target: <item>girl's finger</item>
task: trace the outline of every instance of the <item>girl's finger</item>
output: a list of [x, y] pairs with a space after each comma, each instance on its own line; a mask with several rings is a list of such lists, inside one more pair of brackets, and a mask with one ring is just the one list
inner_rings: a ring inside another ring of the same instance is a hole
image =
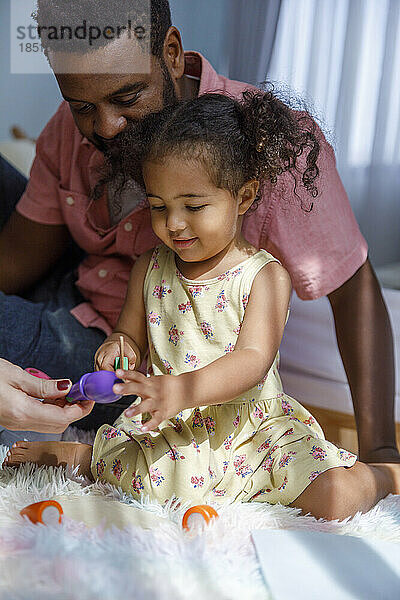
[[129, 367], [130, 370], [134, 370], [136, 363], [136, 358], [137, 358], [135, 354], [133, 352], [133, 355], [130, 354], [128, 357], [128, 361]]
[[147, 410], [146, 407], [143, 407], [143, 401], [139, 404], [134, 406], [128, 407], [129, 408], [124, 411], [125, 416], [129, 418], [135, 416], [144, 412], [148, 412], [148, 408]]
[[[134, 394], [141, 397], [148, 398], [150, 391], [149, 385], [146, 377], [139, 373], [140, 377], [133, 375], [129, 380], [122, 383], [116, 383], [113, 388], [114, 393], [122, 395], [129, 395]], [[122, 378], [120, 374], [127, 373], [127, 371], [120, 371], [116, 371], [117, 377]]]
[[130, 406], [129, 408], [124, 411], [124, 415], [129, 418], [130, 418], [140, 413], [136, 410], [137, 408], [137, 406]]
[[154, 409], [154, 401], [150, 398], [143, 400], [138, 404], [133, 406], [128, 407], [123, 413], [129, 418], [146, 412], [151, 413]]
[[152, 414], [152, 418], [148, 421], [141, 427], [141, 431], [146, 432], [156, 429], [160, 424], [162, 420], [158, 414], [159, 413]]
[[105, 352], [101, 352], [95, 356], [95, 362], [96, 370], [104, 370], [104, 360], [106, 359], [106, 355]]
[[113, 388], [113, 392], [117, 395], [121, 395], [123, 396], [127, 395], [146, 396], [145, 390], [140, 384], [133, 382], [127, 383], [118, 383], [114, 384]]
[[108, 353], [103, 359], [101, 369], [103, 370], [114, 371], [115, 354], [113, 353]]
[[123, 380], [128, 382], [129, 381], [141, 383], [144, 382], [148, 379], [145, 375], [136, 370], [126, 370], [118, 369], [116, 372], [117, 377], [118, 377]]

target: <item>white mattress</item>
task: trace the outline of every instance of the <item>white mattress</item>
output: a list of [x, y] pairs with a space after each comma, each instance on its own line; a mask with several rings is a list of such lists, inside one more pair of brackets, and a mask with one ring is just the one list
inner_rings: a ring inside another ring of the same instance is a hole
[[0, 142], [0, 152], [5, 159], [9, 162], [25, 176], [28, 178], [35, 155], [35, 144], [30, 140], [5, 140]]
[[[302, 301], [293, 293], [290, 317], [285, 329], [284, 337], [281, 346], [281, 365], [280, 372], [286, 393], [306, 404], [352, 414], [353, 408], [349, 388], [337, 345], [333, 319], [329, 301], [326, 297], [312, 301]], [[395, 343], [396, 381], [396, 400], [395, 409], [396, 421], [400, 423], [400, 290], [384, 289], [383, 293], [390, 315]]]

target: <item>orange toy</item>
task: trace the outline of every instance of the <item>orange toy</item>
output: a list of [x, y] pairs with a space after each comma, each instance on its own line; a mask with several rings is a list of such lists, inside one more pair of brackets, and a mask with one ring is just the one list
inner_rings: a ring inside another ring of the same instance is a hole
[[204, 524], [204, 523], [209, 524], [212, 518], [218, 518], [218, 514], [215, 509], [208, 505], [197, 505], [188, 509], [185, 513], [182, 520], [182, 527], [188, 531], [193, 525]]
[[23, 516], [27, 516], [33, 523], [40, 523], [48, 525], [54, 525], [57, 523], [61, 523], [63, 511], [61, 506], [56, 500], [47, 500], [31, 504], [22, 509], [19, 513]]

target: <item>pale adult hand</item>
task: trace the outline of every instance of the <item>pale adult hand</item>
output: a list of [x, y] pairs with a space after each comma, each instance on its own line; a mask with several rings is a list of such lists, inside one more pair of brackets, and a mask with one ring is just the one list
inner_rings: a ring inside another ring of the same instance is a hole
[[[3, 359], [0, 359], [0, 425], [10, 430], [35, 431], [43, 433], [62, 433], [71, 423], [88, 415], [94, 406], [94, 402], [86, 401], [71, 405], [64, 399], [71, 386], [70, 380], [47, 380], [34, 377], [19, 367]], [[44, 398], [44, 402], [39, 401]]]

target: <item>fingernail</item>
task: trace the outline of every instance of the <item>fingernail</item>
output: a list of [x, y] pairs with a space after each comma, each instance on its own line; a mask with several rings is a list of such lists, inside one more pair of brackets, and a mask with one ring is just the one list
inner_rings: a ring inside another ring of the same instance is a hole
[[69, 380], [60, 380], [58, 381], [57, 382], [57, 389], [61, 391], [67, 390], [70, 386], [71, 385], [71, 381]]

